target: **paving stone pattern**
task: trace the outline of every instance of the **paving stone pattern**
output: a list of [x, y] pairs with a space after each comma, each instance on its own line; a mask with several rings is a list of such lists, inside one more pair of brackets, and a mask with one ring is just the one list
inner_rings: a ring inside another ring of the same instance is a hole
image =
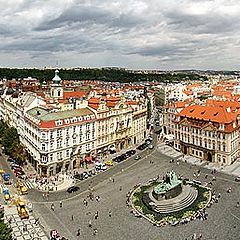
[[12, 235], [13, 239], [22, 240], [48, 240], [48, 238], [44, 232], [39, 224], [40, 223], [35, 223], [35, 219], [31, 214], [29, 218], [30, 219], [27, 219], [21, 220], [18, 214], [6, 214], [5, 217], [5, 222], [9, 222], [7, 221], [10, 217], [11, 219]]

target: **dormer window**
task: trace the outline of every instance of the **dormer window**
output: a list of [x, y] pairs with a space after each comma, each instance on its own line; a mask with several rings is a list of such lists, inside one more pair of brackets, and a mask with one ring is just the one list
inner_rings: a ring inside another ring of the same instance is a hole
[[225, 126], [225, 125], [221, 123], [219, 128], [220, 130], [224, 130]]

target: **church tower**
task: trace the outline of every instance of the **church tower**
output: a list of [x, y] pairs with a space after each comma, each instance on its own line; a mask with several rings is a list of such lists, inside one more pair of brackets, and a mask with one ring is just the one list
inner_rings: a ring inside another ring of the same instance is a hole
[[57, 68], [55, 71], [55, 75], [53, 79], [52, 78], [51, 93], [51, 97], [54, 98], [63, 98], [63, 88], [61, 83], [61, 79], [58, 75], [59, 71]]

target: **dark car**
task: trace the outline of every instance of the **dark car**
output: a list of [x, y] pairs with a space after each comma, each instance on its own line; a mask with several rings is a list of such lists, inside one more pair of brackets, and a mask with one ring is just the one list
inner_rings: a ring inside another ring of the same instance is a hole
[[126, 154], [122, 154], [121, 157], [124, 161], [125, 160], [129, 157], [129, 155], [125, 153]]
[[84, 178], [83, 174], [82, 173], [80, 174], [76, 174], [75, 173], [74, 178], [78, 180], [83, 180]]
[[113, 161], [118, 162], [124, 161], [123, 160], [121, 156], [119, 156], [115, 158], [114, 157]]
[[67, 190], [68, 193], [72, 193], [80, 190], [81, 189], [77, 186], [72, 186], [71, 188], [70, 186]]
[[136, 150], [130, 150], [131, 155], [134, 155], [136, 152]]

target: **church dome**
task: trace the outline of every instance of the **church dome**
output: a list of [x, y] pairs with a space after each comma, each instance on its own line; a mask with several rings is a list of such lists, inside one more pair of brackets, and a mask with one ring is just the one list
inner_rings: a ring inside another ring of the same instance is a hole
[[61, 79], [58, 75], [59, 71], [57, 68], [55, 71], [55, 75], [53, 79], [52, 80], [54, 84], [58, 84], [59, 85], [61, 81]]

